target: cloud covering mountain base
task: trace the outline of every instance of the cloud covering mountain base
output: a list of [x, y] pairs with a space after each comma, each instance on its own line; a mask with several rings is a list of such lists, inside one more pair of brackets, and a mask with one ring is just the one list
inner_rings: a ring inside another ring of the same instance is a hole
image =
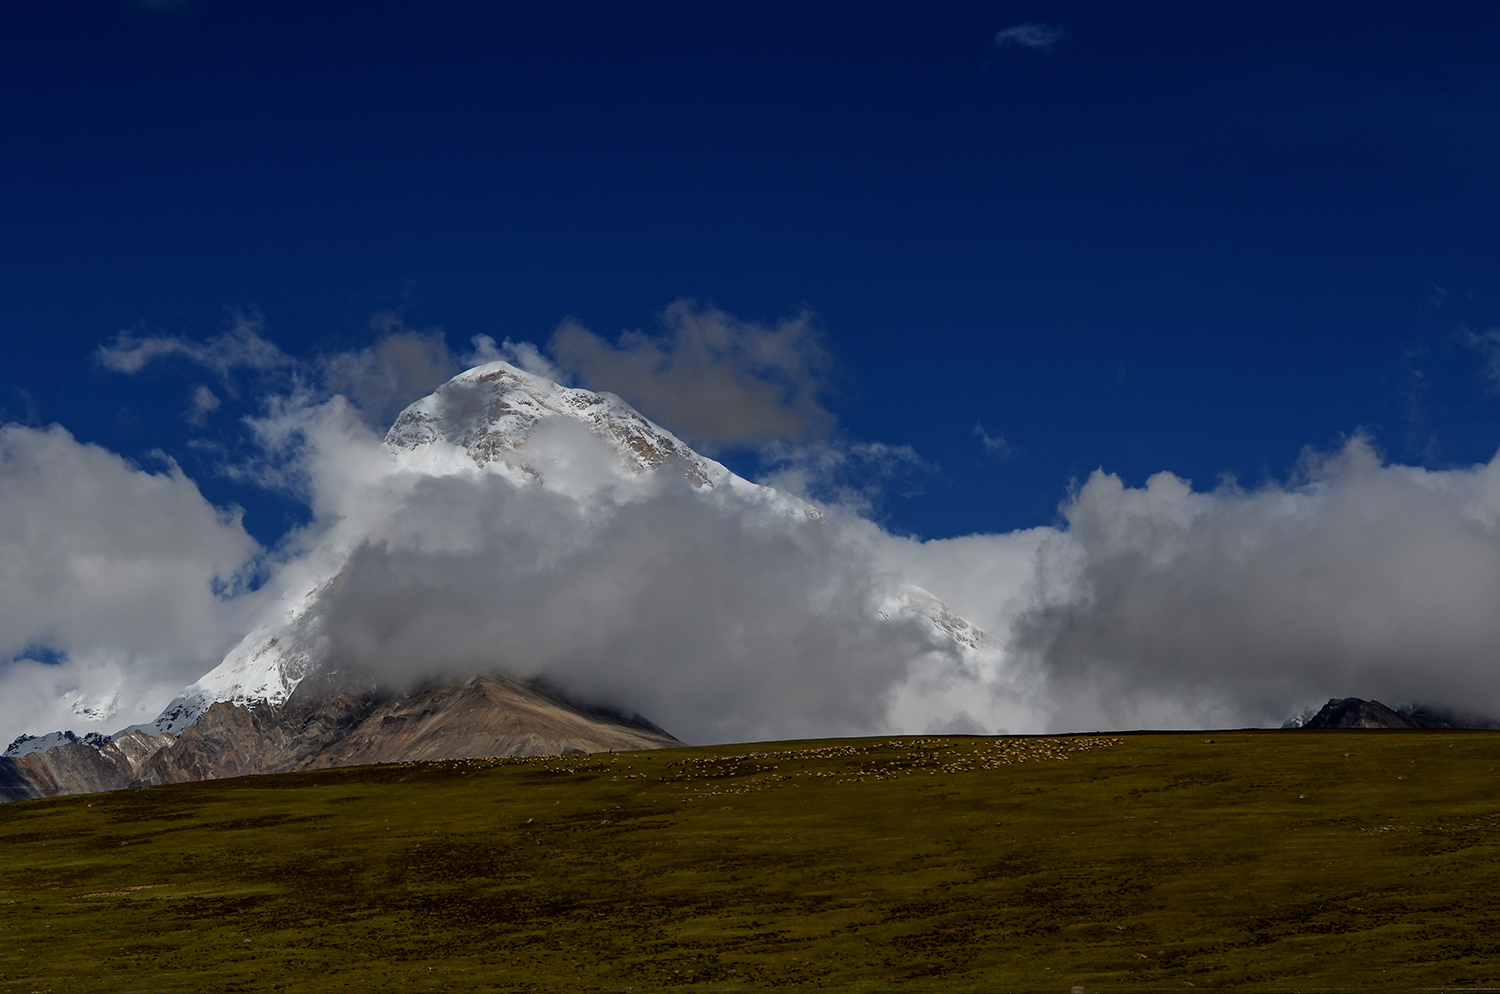
[[1245, 491], [1231, 485], [1203, 494], [1169, 473], [1157, 474], [1141, 488], [1126, 488], [1117, 477], [1097, 471], [1062, 510], [1068, 526], [1045, 544], [1037, 562], [1033, 600], [1012, 629], [1010, 650], [1043, 666], [1052, 688], [1053, 721], [1062, 725], [1269, 724], [1293, 712], [1292, 703], [1340, 696], [1343, 687], [1386, 700], [1460, 704], [1491, 714], [1500, 707], [1500, 458], [1470, 468], [1439, 471], [1383, 464], [1368, 439], [1358, 435], [1332, 456], [1307, 455], [1295, 485]]
[[[212, 507], [175, 465], [152, 473], [55, 428], [0, 428], [0, 737], [61, 727], [104, 732], [144, 719], [217, 662], [246, 631], [272, 632], [303, 610], [305, 633], [327, 666], [372, 672], [393, 685], [489, 670], [544, 677], [582, 701], [639, 712], [688, 742], [902, 732], [1269, 725], [1327, 698], [1352, 694], [1500, 712], [1500, 619], [1500, 461], [1441, 471], [1385, 464], [1363, 435], [1331, 454], [1309, 455], [1291, 481], [1248, 490], [1227, 484], [1206, 493], [1165, 472], [1134, 488], [1101, 469], [1067, 498], [1055, 527], [925, 541], [889, 534], [851, 504], [822, 504], [819, 516], [787, 512], [791, 498], [746, 485], [706, 487], [679, 471], [625, 472], [620, 449], [567, 419], [542, 424], [526, 442], [526, 463], [499, 469], [396, 453], [346, 398], [305, 389], [277, 392], [252, 423], [261, 451], [238, 471], [299, 494], [312, 519], [270, 551], [255, 544], [234, 515]], [[326, 368], [379, 380], [379, 363], [415, 350], [377, 348]], [[943, 633], [942, 617], [962, 618], [989, 633], [970, 646]], [[428, 383], [448, 354], [423, 339], [419, 382]], [[287, 363], [272, 351], [245, 349], [248, 331], [233, 343], [276, 369]], [[134, 341], [137, 353], [190, 354]], [[255, 590], [242, 581], [251, 573], [269, 578]]]

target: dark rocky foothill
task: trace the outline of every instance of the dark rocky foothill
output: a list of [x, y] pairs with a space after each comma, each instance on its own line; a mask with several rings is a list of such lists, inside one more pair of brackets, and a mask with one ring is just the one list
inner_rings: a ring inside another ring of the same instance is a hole
[[1301, 728], [1334, 728], [1339, 729], [1358, 728], [1399, 729], [1500, 729], [1500, 720], [1465, 714], [1448, 709], [1425, 705], [1403, 705], [1393, 710], [1379, 701], [1352, 698], [1330, 699], [1322, 709], [1300, 724]]
[[314, 677], [306, 679], [282, 705], [251, 708], [219, 702], [177, 737], [135, 731], [98, 743], [72, 738], [53, 748], [0, 759], [0, 800], [7, 801], [228, 777], [405, 761], [640, 750], [681, 745], [679, 741], [640, 717], [578, 706], [549, 688], [527, 685], [495, 674], [398, 693], [353, 681]]

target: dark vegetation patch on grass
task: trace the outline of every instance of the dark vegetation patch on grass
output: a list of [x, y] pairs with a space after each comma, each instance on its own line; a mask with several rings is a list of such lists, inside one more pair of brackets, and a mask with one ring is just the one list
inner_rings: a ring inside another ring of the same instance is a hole
[[887, 738], [668, 750], [627, 754], [402, 764], [196, 783], [0, 806], [0, 991], [397, 990], [764, 988], [1055, 990], [1233, 988], [1409, 989], [1500, 985], [1500, 733], [1354, 730], [990, 738]]

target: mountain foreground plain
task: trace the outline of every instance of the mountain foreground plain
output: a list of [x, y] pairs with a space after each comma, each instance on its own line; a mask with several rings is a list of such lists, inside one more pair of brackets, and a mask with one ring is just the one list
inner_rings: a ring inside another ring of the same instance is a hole
[[1468, 731], [1301, 730], [1012, 737], [887, 737], [550, 757], [395, 764], [191, 783], [0, 805], [0, 991], [234, 991], [712, 989], [966, 990], [1425, 989], [1500, 985], [1500, 733]]

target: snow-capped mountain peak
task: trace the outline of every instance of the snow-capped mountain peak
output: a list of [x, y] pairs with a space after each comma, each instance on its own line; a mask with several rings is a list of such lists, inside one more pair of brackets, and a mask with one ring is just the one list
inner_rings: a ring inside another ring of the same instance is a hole
[[440, 441], [462, 450], [476, 466], [516, 469], [536, 480], [540, 475], [529, 460], [528, 444], [539, 427], [556, 418], [575, 421], [616, 448], [626, 471], [641, 475], [676, 462], [691, 483], [710, 488], [730, 475], [722, 466], [703, 457], [613, 395], [566, 387], [498, 360], [463, 372], [400, 413], [386, 437], [386, 445], [398, 453], [417, 457]]
[[[434, 477], [500, 475], [519, 487], [541, 486], [581, 499], [598, 486], [629, 488], [664, 472], [680, 474], [703, 499], [735, 498], [738, 507], [759, 507], [794, 519], [822, 522], [822, 512], [795, 496], [747, 481], [697, 452], [614, 395], [567, 387], [503, 362], [493, 362], [463, 372], [401, 412], [383, 440], [396, 472]], [[350, 550], [324, 549], [307, 558], [324, 566], [303, 568], [296, 586], [283, 596], [275, 615], [256, 627], [216, 667], [180, 694], [147, 729], [156, 733], [178, 734], [218, 700], [251, 706], [282, 703], [303, 679], [323, 667], [330, 648], [317, 607], [321, 596], [340, 582]], [[927, 592], [900, 584], [873, 606], [879, 619], [920, 616], [935, 639], [952, 642], [961, 654], [979, 652], [986, 636]]]

